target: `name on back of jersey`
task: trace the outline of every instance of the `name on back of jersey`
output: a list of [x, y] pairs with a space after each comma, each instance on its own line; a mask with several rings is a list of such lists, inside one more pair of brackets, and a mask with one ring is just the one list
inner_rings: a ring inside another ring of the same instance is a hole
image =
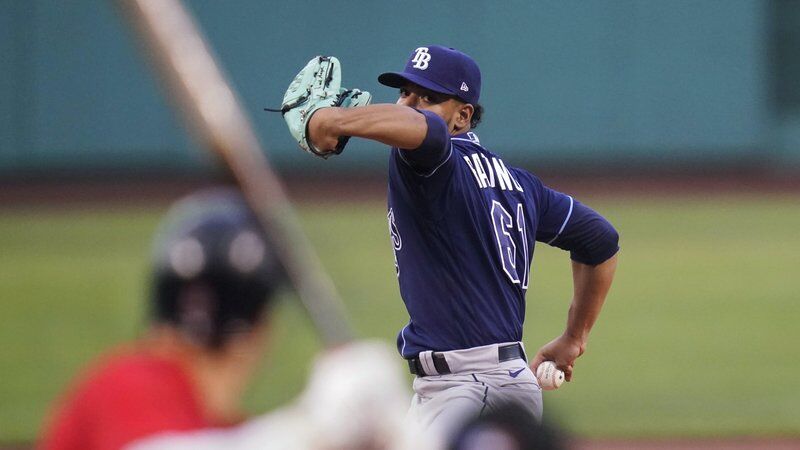
[[470, 169], [479, 188], [496, 188], [509, 191], [516, 190], [520, 192], [524, 192], [522, 187], [507, 168], [502, 160], [494, 156], [488, 157], [486, 155], [475, 152], [470, 155], [464, 155], [463, 159]]

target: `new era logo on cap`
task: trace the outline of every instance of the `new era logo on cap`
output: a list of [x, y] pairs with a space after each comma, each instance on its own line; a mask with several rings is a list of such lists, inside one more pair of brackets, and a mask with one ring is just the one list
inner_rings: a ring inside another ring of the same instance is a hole
[[378, 79], [382, 84], [393, 87], [401, 88], [410, 83], [441, 93], [456, 97], [467, 103], [477, 104], [480, 96], [481, 84], [481, 76], [479, 68], [473, 59], [467, 55], [453, 48], [436, 45], [429, 45], [416, 48], [410, 55], [403, 72], [389, 72], [381, 74]]

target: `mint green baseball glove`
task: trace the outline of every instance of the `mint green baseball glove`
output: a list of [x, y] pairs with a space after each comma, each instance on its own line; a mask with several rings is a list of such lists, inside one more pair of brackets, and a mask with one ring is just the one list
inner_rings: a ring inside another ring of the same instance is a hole
[[289, 86], [284, 96], [280, 111], [283, 115], [290, 132], [302, 149], [322, 158], [327, 158], [332, 155], [341, 153], [349, 140], [349, 136], [341, 137], [335, 149], [328, 151], [317, 149], [309, 140], [307, 134], [307, 126], [311, 117], [318, 109], [328, 107], [356, 107], [368, 105], [372, 98], [370, 93], [356, 89], [347, 89], [341, 88], [341, 66], [337, 57], [317, 56], [309, 61], [307, 65], [299, 72]]

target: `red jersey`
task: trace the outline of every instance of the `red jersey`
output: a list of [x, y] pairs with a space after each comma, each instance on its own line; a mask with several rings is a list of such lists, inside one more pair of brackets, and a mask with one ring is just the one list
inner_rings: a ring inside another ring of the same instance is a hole
[[186, 370], [176, 361], [154, 356], [140, 351], [119, 354], [106, 358], [86, 375], [63, 400], [45, 431], [39, 447], [43, 450], [116, 450], [138, 439], [158, 433], [172, 431], [187, 431], [223, 425], [212, 421], [203, 412], [199, 397]]

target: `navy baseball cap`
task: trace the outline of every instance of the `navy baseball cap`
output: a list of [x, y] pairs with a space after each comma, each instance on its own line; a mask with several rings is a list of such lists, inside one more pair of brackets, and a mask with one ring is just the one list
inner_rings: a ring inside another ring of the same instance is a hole
[[481, 85], [481, 75], [478, 66], [471, 57], [455, 49], [436, 45], [431, 45], [415, 49], [410, 56], [403, 72], [389, 72], [381, 74], [378, 78], [379, 83], [392, 87], [399, 88], [410, 82], [436, 92], [454, 96], [467, 103], [475, 105], [479, 101]]

